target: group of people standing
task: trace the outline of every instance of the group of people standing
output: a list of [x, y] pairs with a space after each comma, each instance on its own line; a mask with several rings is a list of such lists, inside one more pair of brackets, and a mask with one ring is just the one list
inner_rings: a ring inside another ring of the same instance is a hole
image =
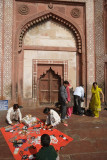
[[81, 100], [85, 99], [84, 98], [84, 87], [83, 85], [78, 87], [77, 86], [75, 90], [74, 93], [72, 88], [70, 93], [69, 85], [70, 87], [70, 85], [68, 81], [64, 81], [62, 86], [60, 88], [60, 96], [59, 100], [61, 105], [61, 122], [64, 123], [65, 123], [65, 119], [66, 119], [70, 116], [66, 113], [69, 113], [70, 109], [72, 110], [74, 114], [83, 115], [81, 108]]
[[[82, 102], [84, 102], [84, 85], [79, 86], [75, 88], [74, 92], [71, 92], [71, 95], [70, 92], [69, 87], [70, 85], [68, 81], [64, 81], [62, 86], [60, 88], [60, 99], [59, 99], [61, 106], [61, 122], [65, 122], [65, 119], [67, 119], [66, 115], [68, 110], [70, 110], [70, 107], [72, 111], [73, 109], [73, 113], [81, 116], [84, 116], [84, 114], [82, 110], [81, 103]], [[102, 96], [102, 102], [104, 102], [104, 95], [101, 88], [98, 87], [97, 82], [94, 82], [92, 86], [91, 93], [92, 93], [89, 105], [89, 109], [94, 117], [97, 118], [99, 117], [99, 111], [101, 111], [101, 102], [100, 93]], [[67, 104], [71, 104], [71, 106], [69, 105]], [[73, 103], [74, 101], [74, 105]]]

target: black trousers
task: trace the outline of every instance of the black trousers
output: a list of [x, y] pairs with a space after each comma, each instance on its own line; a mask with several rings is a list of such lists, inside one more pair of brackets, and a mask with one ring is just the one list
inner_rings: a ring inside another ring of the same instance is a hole
[[84, 115], [83, 114], [81, 110], [81, 97], [77, 96], [78, 95], [74, 95], [74, 109], [73, 110], [74, 114]]
[[67, 110], [67, 107], [65, 102], [63, 100], [61, 103], [61, 109], [60, 107], [61, 111], [60, 109], [61, 113], [61, 119], [65, 119], [66, 114]]

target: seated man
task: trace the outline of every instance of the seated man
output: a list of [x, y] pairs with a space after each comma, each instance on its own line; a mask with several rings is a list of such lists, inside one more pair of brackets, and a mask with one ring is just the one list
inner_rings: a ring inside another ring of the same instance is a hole
[[49, 128], [53, 127], [60, 123], [61, 119], [60, 121], [60, 117], [57, 112], [52, 109], [48, 108], [45, 108], [43, 112], [43, 113], [47, 115], [46, 123], [45, 123], [48, 129]]
[[51, 145], [50, 144], [50, 136], [47, 134], [43, 134], [41, 137], [41, 143], [42, 147], [36, 155], [34, 155], [35, 159], [36, 160], [58, 160], [59, 158], [59, 157], [56, 152], [53, 146]]
[[18, 104], [14, 104], [13, 107], [12, 107], [8, 109], [6, 119], [9, 124], [14, 125], [14, 122], [13, 124], [12, 120], [19, 121], [21, 124], [22, 117], [19, 107], [19, 105]]

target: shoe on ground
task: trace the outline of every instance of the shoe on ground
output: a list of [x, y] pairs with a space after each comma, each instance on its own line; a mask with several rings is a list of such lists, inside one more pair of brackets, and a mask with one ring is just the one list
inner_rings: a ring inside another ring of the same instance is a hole
[[62, 118], [61, 122], [63, 123], [67, 123], [64, 118], [63, 120]]
[[65, 116], [65, 119], [69, 119], [68, 115], [66, 118]]
[[61, 123], [64, 123], [65, 120], [63, 119], [62, 118]]

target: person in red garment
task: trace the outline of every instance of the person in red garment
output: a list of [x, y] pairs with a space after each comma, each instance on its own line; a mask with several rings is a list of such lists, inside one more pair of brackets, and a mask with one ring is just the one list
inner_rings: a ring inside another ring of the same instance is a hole
[[43, 134], [41, 137], [41, 145], [42, 147], [37, 154], [34, 155], [35, 159], [36, 160], [59, 160], [59, 157], [57, 153], [52, 145], [50, 145], [50, 136], [47, 134]]
[[67, 106], [67, 117], [64, 118], [68, 119], [70, 117], [73, 112], [74, 100], [73, 92], [73, 88], [70, 88], [71, 85], [69, 84], [66, 88], [67, 93], [68, 97], [67, 98], [68, 103]]

